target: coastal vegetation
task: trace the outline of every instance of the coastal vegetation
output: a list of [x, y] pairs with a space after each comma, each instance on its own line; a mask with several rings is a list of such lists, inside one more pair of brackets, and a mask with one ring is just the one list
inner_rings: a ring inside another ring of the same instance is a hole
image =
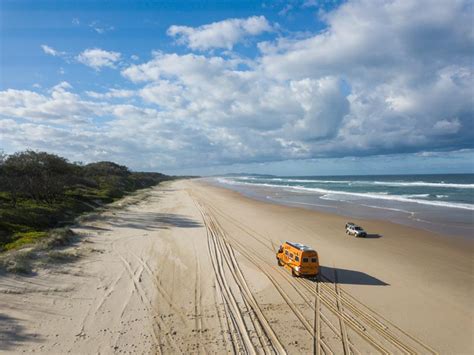
[[[51, 229], [64, 227], [72, 223], [81, 214], [92, 211], [137, 190], [153, 186], [172, 177], [160, 173], [144, 172], [132, 172], [127, 167], [109, 161], [105, 161], [86, 164], [71, 162], [64, 158], [53, 154], [28, 150], [10, 155], [0, 154], [0, 252], [19, 248], [25, 245], [36, 243], [51, 235]], [[66, 237], [70, 234], [63, 232]]]

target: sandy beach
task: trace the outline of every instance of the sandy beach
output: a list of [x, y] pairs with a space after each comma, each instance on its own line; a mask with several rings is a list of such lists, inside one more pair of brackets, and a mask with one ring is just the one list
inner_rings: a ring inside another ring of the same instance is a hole
[[[364, 226], [370, 236], [364, 239], [346, 236], [343, 229], [348, 218], [305, 209], [271, 204], [247, 198], [235, 192], [212, 186], [196, 180], [180, 180], [142, 191], [114, 204], [103, 212], [77, 225], [74, 230], [84, 236], [79, 244], [69, 247], [82, 256], [76, 262], [39, 269], [35, 276], [0, 275], [0, 353], [29, 352], [54, 354], [75, 353], [272, 353], [313, 354], [373, 353], [472, 354], [474, 350], [473, 337], [473, 243], [468, 240], [441, 235], [379, 220], [351, 220]], [[287, 240], [308, 244], [318, 251], [323, 274], [319, 282], [294, 277], [286, 270], [276, 265], [275, 252], [280, 244]]]

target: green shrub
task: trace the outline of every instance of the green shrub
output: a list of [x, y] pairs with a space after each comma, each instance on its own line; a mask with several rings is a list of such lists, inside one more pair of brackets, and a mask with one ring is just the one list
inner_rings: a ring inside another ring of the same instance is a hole
[[47, 232], [41, 231], [33, 231], [31, 232], [25, 232], [15, 233], [13, 236], [13, 241], [4, 245], [4, 249], [6, 250], [10, 250], [17, 249], [23, 246], [30, 244], [32, 244], [38, 241], [38, 239], [45, 238], [48, 234]]

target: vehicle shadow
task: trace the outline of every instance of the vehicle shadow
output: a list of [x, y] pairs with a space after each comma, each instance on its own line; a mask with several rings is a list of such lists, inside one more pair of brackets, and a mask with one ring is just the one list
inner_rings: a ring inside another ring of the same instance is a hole
[[325, 266], [320, 266], [320, 272], [322, 277], [318, 278], [323, 282], [336, 283], [343, 284], [362, 285], [385, 286], [390, 285], [383, 281], [368, 274], [363, 272], [345, 269], [331, 267]]
[[364, 237], [367, 239], [375, 239], [380, 238], [383, 236], [379, 234], [369, 234], [369, 233]]
[[5, 351], [9, 351], [14, 349], [18, 347], [21, 343], [34, 341], [39, 342], [43, 341], [35, 334], [30, 334], [26, 332], [25, 328], [21, 325], [17, 319], [2, 313], [0, 313], [0, 352]]

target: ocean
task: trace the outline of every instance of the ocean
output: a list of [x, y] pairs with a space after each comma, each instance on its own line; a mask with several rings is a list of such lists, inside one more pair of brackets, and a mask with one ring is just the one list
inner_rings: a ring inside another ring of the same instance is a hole
[[340, 214], [348, 217], [386, 219], [394, 222], [418, 227], [445, 234], [474, 237], [474, 174], [399, 175], [345, 176], [290, 176], [246, 175], [245, 174], [210, 178], [214, 184], [236, 190], [250, 197], [282, 204], [298, 206]]

